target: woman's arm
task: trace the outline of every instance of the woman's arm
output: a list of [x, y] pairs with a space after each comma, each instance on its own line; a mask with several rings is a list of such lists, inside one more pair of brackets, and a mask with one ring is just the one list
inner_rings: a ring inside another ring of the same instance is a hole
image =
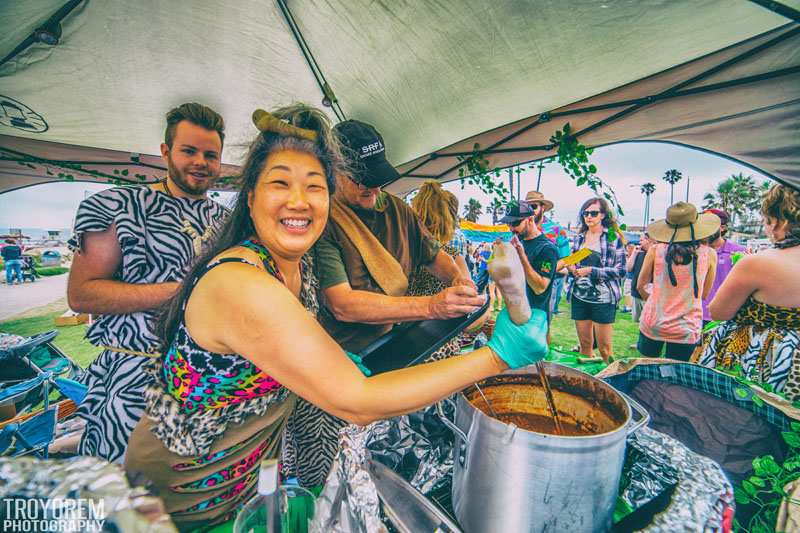
[[701, 296], [703, 300], [707, 299], [712, 289], [715, 280], [717, 263], [718, 259], [716, 251], [709, 246], [709, 261], [708, 268]]
[[414, 411], [462, 389], [475, 381], [501, 372], [509, 367], [491, 350], [485, 347], [467, 355], [378, 375], [370, 378], [365, 378], [344, 352], [288, 290], [285, 286], [261, 271], [242, 264], [229, 264], [215, 268], [203, 278], [190, 298], [186, 318], [190, 333], [201, 346], [212, 351], [241, 354], [295, 393], [337, 417], [362, 425], [372, 421]]
[[738, 310], [751, 294], [758, 289], [759, 276], [764, 276], [762, 261], [757, 255], [748, 255], [739, 260], [734, 266], [719, 288], [714, 298], [709, 305], [709, 310], [713, 320], [728, 320], [734, 317]]
[[653, 271], [654, 271], [655, 249], [653, 246], [647, 252], [640, 271], [637, 282], [637, 288], [642, 300], [647, 300], [650, 295], [646, 288], [648, 284], [652, 283]]

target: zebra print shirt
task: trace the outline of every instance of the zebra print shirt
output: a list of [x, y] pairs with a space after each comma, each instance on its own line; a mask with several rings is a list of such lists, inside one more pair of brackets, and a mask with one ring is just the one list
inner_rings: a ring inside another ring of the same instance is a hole
[[[177, 198], [145, 186], [127, 186], [108, 189], [92, 196], [81, 202], [76, 215], [73, 236], [69, 244], [73, 251], [81, 249], [83, 233], [103, 231], [115, 224], [117, 237], [122, 253], [121, 267], [113, 279], [128, 283], [145, 284], [181, 281], [203, 244], [211, 239], [216, 225], [227, 215], [227, 209], [213, 200]], [[102, 315], [88, 328], [87, 337], [92, 344], [145, 352], [155, 352], [159, 343], [151, 327], [156, 310], [127, 314]]]

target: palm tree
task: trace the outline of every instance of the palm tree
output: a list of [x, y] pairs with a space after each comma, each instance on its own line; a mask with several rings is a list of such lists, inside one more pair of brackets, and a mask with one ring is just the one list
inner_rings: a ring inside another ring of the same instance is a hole
[[707, 193], [704, 197], [704, 209], [717, 208], [727, 212], [730, 216], [729, 226], [733, 227], [737, 218], [740, 223], [744, 223], [751, 218], [751, 214], [760, 208], [761, 198], [769, 187], [768, 181], [758, 186], [752, 176], [745, 176], [740, 173], [731, 176], [720, 182], [713, 193]]
[[655, 189], [655, 184], [651, 183], [645, 183], [640, 186], [641, 193], [645, 195], [646, 199], [644, 215], [644, 225], [645, 227], [649, 224], [650, 208], [650, 196], [654, 193]]
[[464, 218], [469, 221], [476, 222], [482, 213], [482, 206], [479, 201], [472, 198], [470, 198], [468, 202], [464, 207]]
[[681, 180], [683, 176], [682, 173], [675, 169], [671, 169], [666, 172], [662, 178], [665, 181], [670, 184], [670, 205], [674, 204], [674, 186], [677, 182]]
[[502, 202], [495, 198], [492, 203], [487, 209], [487, 212], [492, 215], [492, 224], [497, 225], [499, 220], [502, 216], [504, 214], [505, 208]]

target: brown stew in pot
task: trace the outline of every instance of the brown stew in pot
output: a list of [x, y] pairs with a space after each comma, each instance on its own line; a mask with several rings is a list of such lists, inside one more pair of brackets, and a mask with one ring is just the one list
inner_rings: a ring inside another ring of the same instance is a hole
[[[508, 414], [502, 413], [498, 413], [497, 419], [508, 424], [512, 423], [522, 429], [539, 433], [552, 434], [557, 434], [553, 418], [549, 414], [543, 415], [520, 413], [514, 413]], [[596, 428], [586, 427], [579, 422], [574, 423], [570, 420], [564, 420], [562, 417], [561, 424], [564, 436], [583, 436], [596, 434]]]
[[[608, 393], [589, 382], [583, 382], [566, 377], [548, 375], [564, 436], [586, 436], [604, 434], [615, 430], [624, 424], [625, 414], [621, 404], [608, 397]], [[481, 390], [497, 415], [496, 419], [507, 424], [512, 423], [521, 429], [544, 434], [557, 435], [554, 422], [549, 410], [544, 392], [537, 375], [510, 375], [490, 378], [480, 383]], [[472, 405], [488, 416], [494, 418], [484, 399], [474, 386], [464, 390], [465, 396]]]

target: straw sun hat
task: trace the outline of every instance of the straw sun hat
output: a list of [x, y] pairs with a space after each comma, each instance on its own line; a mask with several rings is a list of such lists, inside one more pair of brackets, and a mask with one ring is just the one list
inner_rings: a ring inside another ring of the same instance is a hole
[[534, 203], [540, 203], [543, 207], [543, 211], [545, 212], [553, 209], [554, 203], [544, 197], [544, 196], [541, 192], [534, 190], [527, 192], [525, 199], [525, 203], [529, 204]]
[[696, 208], [692, 203], [678, 202], [667, 209], [666, 218], [652, 223], [647, 227], [647, 233], [651, 239], [659, 242], [670, 243], [690, 242], [706, 238], [716, 233], [720, 226], [721, 222], [719, 217], [712, 213], [698, 213]]

